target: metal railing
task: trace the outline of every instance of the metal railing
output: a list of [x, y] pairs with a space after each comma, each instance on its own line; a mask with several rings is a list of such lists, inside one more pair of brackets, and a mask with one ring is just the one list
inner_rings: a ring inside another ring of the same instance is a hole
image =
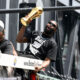
[[[55, 7], [45, 7], [44, 6], [43, 11], [50, 11], [55, 10], [53, 11], [57, 10], [60, 11], [69, 10], [67, 11], [71, 10], [80, 9], [80, 6], [59, 6]], [[32, 8], [13, 8], [11, 9], [0, 9], [0, 14], [3, 13], [21, 13], [32, 10]]]

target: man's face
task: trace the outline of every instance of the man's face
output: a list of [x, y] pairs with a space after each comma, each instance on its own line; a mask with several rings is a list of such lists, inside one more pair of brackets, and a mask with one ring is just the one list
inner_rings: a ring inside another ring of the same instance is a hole
[[4, 38], [4, 36], [3, 32], [0, 32], [0, 40], [1, 42]]
[[57, 26], [55, 22], [54, 21], [50, 21], [50, 23], [49, 21], [44, 30], [44, 31], [46, 34], [50, 34], [54, 33], [56, 28], [55, 27]]

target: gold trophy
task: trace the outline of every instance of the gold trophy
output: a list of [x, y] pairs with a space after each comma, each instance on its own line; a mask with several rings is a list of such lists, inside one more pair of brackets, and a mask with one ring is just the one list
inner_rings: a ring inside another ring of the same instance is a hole
[[30, 22], [31, 21], [37, 17], [41, 16], [40, 15], [43, 11], [44, 10], [40, 7], [35, 7], [37, 8], [33, 8], [29, 14], [24, 17], [21, 18], [21, 22], [23, 26], [27, 26]]

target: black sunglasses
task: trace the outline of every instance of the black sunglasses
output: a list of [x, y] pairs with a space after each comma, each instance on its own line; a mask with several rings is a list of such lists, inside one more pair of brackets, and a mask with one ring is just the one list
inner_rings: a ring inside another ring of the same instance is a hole
[[48, 22], [50, 25], [56, 27], [56, 25], [50, 22]]

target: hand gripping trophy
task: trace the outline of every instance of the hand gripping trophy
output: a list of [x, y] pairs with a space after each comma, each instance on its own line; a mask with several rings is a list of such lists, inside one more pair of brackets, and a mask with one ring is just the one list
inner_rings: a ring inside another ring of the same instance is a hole
[[37, 17], [41, 16], [40, 15], [43, 11], [44, 10], [40, 7], [35, 7], [37, 8], [33, 8], [30, 13], [26, 16], [21, 18], [21, 22], [23, 26], [27, 26], [29, 23], [31, 21]]

